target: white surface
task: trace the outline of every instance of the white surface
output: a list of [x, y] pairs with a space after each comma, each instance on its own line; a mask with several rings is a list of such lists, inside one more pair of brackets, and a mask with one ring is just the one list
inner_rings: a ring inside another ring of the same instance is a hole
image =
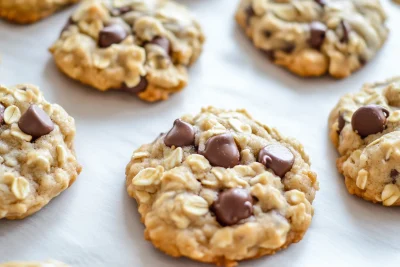
[[238, 0], [182, 0], [196, 13], [208, 38], [204, 52], [199, 61], [190, 71], [191, 81], [185, 90], [164, 103], [148, 104], [121, 93], [101, 93], [71, 80], [58, 72], [47, 49], [57, 37], [61, 28], [73, 9], [68, 9], [34, 25], [28, 26], [16, 26], [0, 21], [0, 53], [2, 57], [0, 68], [0, 83], [8, 85], [25, 82], [38, 84], [49, 101], [59, 103], [76, 119], [77, 127], [76, 151], [84, 170], [74, 185], [36, 214], [22, 221], [0, 221], [0, 261], [23, 260], [57, 259], [68, 263], [75, 267], [109, 266], [124, 267], [178, 267], [209, 266], [184, 259], [177, 260], [164, 255], [153, 248], [151, 244], [143, 239], [143, 230], [134, 200], [128, 197], [124, 184], [124, 170], [133, 150], [142, 144], [151, 141], [161, 132], [166, 131], [171, 127], [173, 120], [182, 114], [199, 112], [201, 106], [212, 105], [227, 108], [247, 108], [254, 117], [277, 128], [286, 135], [293, 136], [301, 141], [312, 158], [313, 168], [317, 173], [321, 188], [314, 203], [315, 211], [313, 222], [303, 241], [273, 256], [243, 263], [242, 267], [277, 266], [376, 266], [380, 263], [389, 266], [398, 266], [400, 259], [400, 210], [396, 208], [387, 208], [372, 204], [349, 195], [335, 167], [336, 152], [328, 140], [327, 119], [330, 110], [343, 93], [358, 91], [364, 82], [382, 80], [400, 73], [398, 61], [400, 57], [400, 8], [386, 0], [384, 4], [390, 16], [389, 25], [392, 31], [388, 42], [376, 58], [362, 70], [345, 80], [321, 79], [301, 79], [271, 64], [260, 52], [256, 51], [235, 24], [233, 16]]

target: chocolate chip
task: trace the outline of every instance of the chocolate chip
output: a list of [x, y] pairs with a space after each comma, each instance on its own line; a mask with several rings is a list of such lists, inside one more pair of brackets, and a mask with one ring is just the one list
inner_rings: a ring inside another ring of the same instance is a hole
[[352, 117], [352, 121], [351, 121], [354, 132], [355, 130], [363, 139], [369, 135], [378, 133], [383, 131], [386, 127], [387, 119], [389, 116], [389, 111], [381, 106], [375, 105], [369, 105], [361, 107], [355, 111]]
[[339, 113], [338, 122], [338, 133], [339, 135], [345, 126], [345, 123], [347, 122], [345, 122], [343, 114]]
[[400, 174], [396, 169], [392, 169], [390, 173], [390, 177], [391, 177], [393, 183], [396, 183], [396, 181], [398, 177], [399, 173]]
[[159, 46], [168, 54], [170, 54], [171, 50], [170, 42], [166, 37], [158, 36], [149, 42], [150, 44], [154, 44]]
[[267, 30], [265, 30], [264, 32], [263, 30], [263, 34], [266, 38], [270, 38], [272, 36], [272, 32]]
[[0, 125], [2, 125], [4, 121], [4, 113], [5, 109], [4, 105], [0, 104]]
[[145, 91], [148, 85], [148, 82], [146, 78], [142, 76], [139, 82], [136, 86], [132, 87], [128, 87], [124, 82], [120, 88], [122, 90], [127, 91], [131, 93], [137, 94], [143, 91]]
[[124, 7], [117, 8], [113, 8], [111, 11], [111, 15], [113, 16], [117, 16], [122, 15], [129, 12], [133, 10], [132, 7], [128, 6], [124, 6]]
[[289, 43], [285, 45], [285, 47], [281, 49], [282, 51], [288, 54], [290, 54], [295, 50], [296, 46], [293, 44], [289, 44]]
[[119, 24], [112, 24], [105, 27], [100, 31], [99, 36], [99, 42], [98, 40], [99, 47], [104, 48], [111, 46], [112, 44], [116, 44], [122, 42], [127, 36], [128, 35], [125, 30], [123, 26]]
[[202, 153], [207, 159], [211, 164], [213, 166], [217, 166], [227, 168], [232, 168], [240, 163], [240, 154], [237, 146], [232, 135], [228, 133], [210, 137], [205, 145], [205, 149]]
[[272, 169], [277, 176], [283, 178], [288, 171], [290, 171], [294, 163], [294, 156], [292, 152], [286, 147], [282, 145], [278, 144], [271, 144], [266, 146], [259, 152], [258, 161], [263, 164], [268, 168]]
[[61, 34], [60, 32], [60, 36], [72, 25], [76, 24], [75, 23], [72, 18], [72, 16], [71, 16], [66, 23], [62, 29]]
[[343, 35], [340, 41], [343, 43], [348, 43], [349, 41], [349, 34], [351, 30], [351, 27], [348, 22], [347, 22], [343, 20], [340, 23], [342, 29], [342, 33]]
[[255, 13], [251, 5], [250, 5], [245, 9], [246, 19], [246, 25], [249, 26], [250, 24], [250, 20], [254, 15], [255, 17]]
[[250, 217], [253, 213], [253, 199], [249, 192], [245, 189], [237, 188], [225, 190], [219, 193], [218, 198], [212, 205], [212, 209], [216, 216], [217, 220], [221, 225], [228, 226], [236, 224], [241, 220]]
[[326, 4], [326, 0], [316, 0], [314, 1], [320, 5], [320, 6], [324, 7]]
[[325, 39], [325, 37], [327, 29], [326, 25], [320, 22], [316, 21], [310, 24], [310, 39], [308, 40], [309, 44], [312, 48], [319, 49], [322, 45]]
[[18, 123], [19, 128], [25, 133], [30, 135], [35, 139], [47, 134], [54, 130], [54, 124], [48, 115], [41, 108], [36, 105], [31, 105], [25, 113], [21, 117]]
[[195, 132], [193, 126], [190, 124], [181, 120], [182, 119], [176, 119], [174, 122], [173, 126], [169, 132], [165, 135], [164, 141], [165, 145], [169, 147], [175, 146], [176, 147], [180, 147], [193, 145], [195, 140]]

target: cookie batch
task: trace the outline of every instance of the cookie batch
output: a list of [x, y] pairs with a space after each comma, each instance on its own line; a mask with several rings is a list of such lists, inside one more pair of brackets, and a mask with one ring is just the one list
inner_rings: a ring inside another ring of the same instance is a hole
[[[205, 106], [197, 115], [182, 115], [150, 143], [142, 145], [134, 151], [125, 170], [125, 182], [127, 193], [136, 200], [147, 240], [160, 250], [173, 257], [186, 257], [197, 261], [230, 267], [236, 266], [240, 261], [253, 259], [272, 254], [302, 240], [310, 225], [314, 214], [313, 202], [320, 183], [303, 146], [295, 139], [282, 135], [278, 130], [253, 119], [245, 109], [228, 110]], [[49, 49], [59, 70], [71, 78], [103, 92], [112, 90], [134, 95], [147, 102], [164, 101], [187, 86], [189, 78], [188, 70], [202, 54], [205, 36], [199, 22], [184, 5], [168, 0], [82, 0], [60, 31], [58, 38]], [[307, 77], [328, 75], [337, 78], [345, 78], [360, 69], [375, 57], [388, 37], [387, 18], [379, 0], [239, 0], [234, 18], [257, 49], [261, 50], [274, 64], [284, 67], [296, 75]], [[22, 219], [37, 212], [74, 183], [81, 171], [74, 149], [75, 121], [60, 105], [48, 103], [37, 86], [30, 84], [19, 84], [14, 86], [0, 86], [0, 219]], [[365, 84], [359, 92], [342, 96], [329, 115], [329, 137], [338, 151], [337, 168], [349, 193], [383, 206], [400, 206], [400, 109], [400, 78], [393, 78], [388, 81]], [[33, 23], [79, 0], [0, 0], [0, 17], [16, 23]], [[65, 263], [50, 260], [39, 262], [4, 262], [0, 267], [68, 267]]]

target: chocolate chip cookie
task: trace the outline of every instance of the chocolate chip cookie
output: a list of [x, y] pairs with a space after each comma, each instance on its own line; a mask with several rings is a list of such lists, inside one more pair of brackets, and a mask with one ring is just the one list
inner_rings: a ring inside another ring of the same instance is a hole
[[10, 87], [0, 86], [0, 218], [15, 219], [21, 219], [34, 213], [44, 207], [48, 202], [70, 186], [75, 180], [82, 169], [76, 159], [73, 144], [75, 133], [75, 126], [74, 119], [67, 114], [62, 107], [56, 104], [51, 104], [46, 101], [38, 87], [28, 84], [23, 84]]
[[43, 262], [11, 262], [0, 264], [0, 267], [67, 267], [69, 266], [61, 262], [50, 260], [49, 261]]
[[386, 17], [379, 0], [245, 0], [241, 0], [236, 15], [236, 20], [253, 42], [256, 47], [266, 52], [275, 64], [282, 66], [294, 73], [301, 76], [319, 76], [327, 74], [337, 78], [345, 78], [372, 59], [387, 39], [388, 31], [385, 25]]
[[195, 116], [186, 115], [174, 122], [172, 128], [165, 134], [161, 134], [154, 142], [142, 146], [133, 153], [131, 160], [126, 169], [126, 184], [129, 195], [136, 199], [145, 229], [145, 237], [153, 243], [155, 247], [174, 257], [185, 256], [199, 261], [217, 264], [223, 266], [235, 266], [238, 261], [260, 257], [275, 252], [301, 240], [309, 226], [313, 215], [313, 208], [311, 204], [318, 189], [316, 174], [310, 170], [310, 162], [301, 144], [291, 138], [284, 137], [276, 130], [253, 120], [245, 110], [228, 111], [211, 107], [202, 109], [201, 113]]
[[68, 5], [78, 2], [80, 0], [17, 0], [0, 0], [0, 17], [4, 18], [13, 22], [24, 24], [25, 23], [31, 23], [39, 20], [50, 15], [60, 9]]
[[346, 187], [350, 193], [369, 201], [382, 204], [386, 206], [400, 206], [400, 134], [399, 130], [400, 122], [400, 78], [394, 78], [388, 81], [365, 85], [360, 92], [343, 96], [331, 113], [329, 120], [330, 136], [340, 155], [337, 161], [337, 167], [340, 173], [344, 175]]
[[140, 0], [135, 1], [99, 0], [89, 0], [83, 2], [67, 23], [58, 39], [50, 49], [59, 68], [70, 77], [92, 86], [102, 91], [113, 90], [125, 91], [137, 95], [142, 99], [150, 102], [167, 99], [169, 95], [180, 90], [186, 86], [188, 80], [187, 67], [194, 63], [201, 53], [204, 37], [200, 26], [184, 6], [168, 0], [154, 0], [150, 1]]

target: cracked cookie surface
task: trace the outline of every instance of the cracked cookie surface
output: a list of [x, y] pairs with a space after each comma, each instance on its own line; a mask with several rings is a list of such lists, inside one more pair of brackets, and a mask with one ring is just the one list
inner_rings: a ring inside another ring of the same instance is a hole
[[70, 186], [75, 180], [82, 169], [76, 159], [73, 144], [75, 133], [75, 120], [67, 114], [63, 108], [56, 104], [51, 104], [46, 101], [38, 87], [28, 84], [21, 84], [10, 87], [0, 86], [0, 218], [15, 219], [21, 219], [34, 213], [44, 207], [48, 202]]
[[400, 133], [399, 129], [400, 123], [400, 78], [393, 78], [387, 81], [370, 84], [365, 84], [360, 92], [343, 96], [331, 113], [329, 118], [330, 136], [340, 155], [337, 161], [337, 167], [340, 173], [344, 175], [346, 187], [350, 193], [372, 202], [381, 203], [386, 206], [396, 206], [400, 205]]
[[50, 49], [59, 68], [70, 77], [103, 91], [114, 89], [126, 91], [135, 94], [140, 98], [150, 102], [162, 100], [166, 100], [170, 94], [180, 91], [187, 85], [188, 79], [187, 68], [194, 63], [201, 53], [204, 37], [200, 26], [190, 13], [184, 6], [169, 0], [153, 0], [149, 1], [139, 0], [86, 0], [80, 6], [65, 26], [60, 37]]
[[32, 23], [48, 16], [60, 9], [68, 5], [78, 2], [80, 0], [18, 0], [20, 1], [12, 0], [0, 0], [0, 17], [4, 18], [13, 22], [24, 24], [25, 23]]
[[387, 39], [388, 31], [385, 25], [386, 17], [379, 0], [241, 0], [240, 4], [236, 13], [236, 20], [253, 42], [256, 47], [266, 52], [275, 64], [282, 66], [300, 76], [321, 76], [327, 74], [337, 78], [343, 78], [350, 75], [372, 59]]
[[52, 260], [48, 260], [50, 261], [40, 262], [11, 262], [0, 264], [0, 267], [68, 267], [68, 265], [64, 264], [64, 263]]
[[146, 228], [144, 236], [163, 252], [175, 257], [185, 256], [195, 260], [227, 266], [235, 266], [238, 261], [255, 258], [270, 254], [301, 240], [309, 226], [313, 215], [312, 202], [318, 189], [318, 183], [315, 172], [311, 171], [309, 159], [300, 143], [293, 139], [284, 137], [276, 130], [253, 120], [245, 110], [228, 111], [211, 107], [205, 108], [196, 116], [187, 115], [177, 119], [169, 132], [161, 135], [152, 143], [144, 145], [134, 152], [130, 162], [126, 168], [126, 184], [129, 195], [137, 200], [142, 220]]

